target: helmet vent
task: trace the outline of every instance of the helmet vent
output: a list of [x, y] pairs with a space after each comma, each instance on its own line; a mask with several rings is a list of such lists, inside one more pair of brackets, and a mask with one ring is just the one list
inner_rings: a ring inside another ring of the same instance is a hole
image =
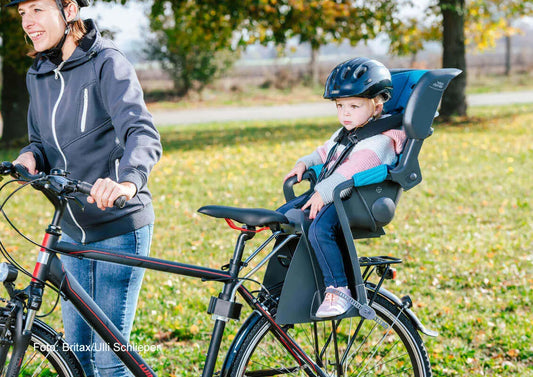
[[359, 79], [360, 78], [367, 72], [368, 68], [366, 65], [361, 65], [354, 71], [353, 75], [355, 79]]
[[348, 67], [343, 71], [341, 76], [342, 80], [345, 80], [350, 72], [352, 68]]

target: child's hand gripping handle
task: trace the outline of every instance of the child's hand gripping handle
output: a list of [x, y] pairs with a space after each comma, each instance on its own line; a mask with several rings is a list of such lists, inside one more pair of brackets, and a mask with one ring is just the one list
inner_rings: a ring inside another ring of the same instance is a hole
[[[283, 187], [283, 191], [286, 202], [293, 199], [296, 197], [293, 186], [298, 183], [298, 177], [295, 175], [290, 177], [285, 180]], [[302, 180], [308, 180], [310, 183], [310, 191], [314, 190], [314, 186], [316, 182], [316, 175], [314, 171], [309, 169], [304, 172], [302, 176]]]

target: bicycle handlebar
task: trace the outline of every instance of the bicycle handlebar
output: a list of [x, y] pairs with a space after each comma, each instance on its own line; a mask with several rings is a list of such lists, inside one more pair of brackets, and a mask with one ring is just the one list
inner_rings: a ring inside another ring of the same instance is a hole
[[[0, 165], [0, 175], [10, 175], [17, 179], [31, 183], [36, 189], [49, 191], [57, 195], [63, 195], [78, 192], [90, 196], [92, 185], [86, 182], [77, 180], [71, 180], [66, 177], [67, 173], [59, 169], [52, 169], [48, 175], [43, 172], [39, 172], [38, 174], [30, 174], [26, 168], [22, 165], [14, 165], [10, 162], [2, 162]], [[121, 196], [114, 201], [114, 206], [120, 209], [124, 207], [126, 203], [126, 196]]]

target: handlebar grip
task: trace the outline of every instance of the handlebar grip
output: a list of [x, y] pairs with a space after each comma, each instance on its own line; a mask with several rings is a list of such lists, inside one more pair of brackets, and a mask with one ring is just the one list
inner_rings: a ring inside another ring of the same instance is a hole
[[76, 186], [78, 192], [82, 193], [88, 196], [90, 195], [90, 192], [92, 188], [92, 185], [86, 182], [78, 182], [78, 184]]
[[[92, 185], [86, 182], [78, 182], [77, 187], [78, 192], [82, 193], [88, 196], [90, 196], [91, 188], [92, 190]], [[126, 201], [126, 196], [119, 196], [115, 201], [113, 205], [117, 208], [121, 209], [125, 206], [127, 199]]]
[[124, 195], [117, 198], [114, 203], [114, 207], [118, 208], [119, 209], [123, 209], [126, 204], [126, 195], [125, 197]]

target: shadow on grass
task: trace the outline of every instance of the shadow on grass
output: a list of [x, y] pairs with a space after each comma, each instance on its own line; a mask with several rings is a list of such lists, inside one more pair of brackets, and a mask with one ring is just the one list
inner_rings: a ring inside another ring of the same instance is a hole
[[168, 151], [177, 150], [188, 150], [203, 149], [207, 147], [219, 146], [221, 147], [241, 144], [262, 143], [277, 144], [297, 140], [318, 138], [326, 140], [339, 126], [335, 120], [327, 119], [318, 119], [318, 120], [275, 122], [246, 124], [242, 126], [236, 123], [225, 124], [217, 128], [210, 127], [204, 130], [200, 124], [196, 130], [191, 128], [176, 130], [166, 129], [161, 132], [161, 137], [164, 149]]

